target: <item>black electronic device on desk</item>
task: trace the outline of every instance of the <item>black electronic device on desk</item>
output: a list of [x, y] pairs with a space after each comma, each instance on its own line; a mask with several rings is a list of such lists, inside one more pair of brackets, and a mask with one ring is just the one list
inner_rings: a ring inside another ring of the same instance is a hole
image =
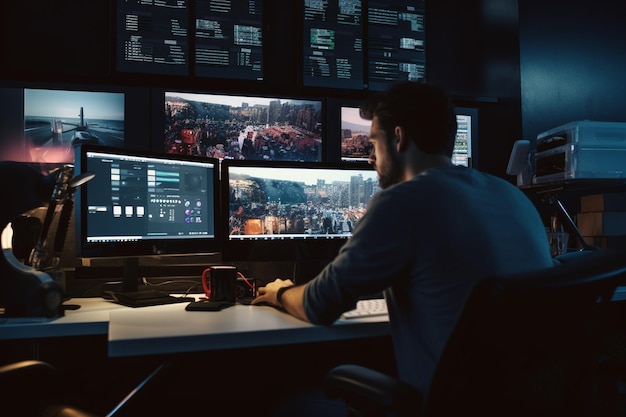
[[131, 307], [142, 307], [158, 305], [171, 304], [185, 302], [195, 301], [194, 297], [176, 297], [160, 291], [149, 289], [150, 290], [127, 291], [109, 291], [105, 292], [105, 298], [109, 298], [116, 303]]
[[[58, 262], [62, 251], [73, 206], [73, 196], [75, 189], [93, 177], [88, 171], [75, 178], [73, 165], [66, 165], [45, 175], [26, 164], [4, 160], [0, 165], [0, 179], [6, 199], [1, 206], [0, 225], [2, 229], [2, 256], [0, 256], [0, 304], [4, 309], [4, 315], [8, 317], [55, 317], [63, 315], [62, 307], [64, 288], [53, 276], [57, 273]], [[23, 214], [38, 207], [43, 207], [47, 204], [47, 210], [37, 241], [27, 261], [23, 263], [18, 260], [13, 252], [13, 228], [10, 223]], [[53, 244], [49, 238], [49, 234], [54, 234]]]
[[107, 294], [118, 303], [132, 306], [154, 305], [190, 301], [151, 290], [145, 292], [139, 288], [139, 280], [143, 275], [141, 260], [187, 255], [192, 256], [208, 255], [219, 251], [217, 214], [219, 195], [218, 182], [218, 160], [174, 154], [163, 154], [118, 148], [84, 145], [76, 150], [76, 167], [79, 172], [95, 172], [95, 178], [79, 190], [76, 196], [76, 251], [85, 266], [99, 260], [118, 261], [122, 262], [122, 286]]

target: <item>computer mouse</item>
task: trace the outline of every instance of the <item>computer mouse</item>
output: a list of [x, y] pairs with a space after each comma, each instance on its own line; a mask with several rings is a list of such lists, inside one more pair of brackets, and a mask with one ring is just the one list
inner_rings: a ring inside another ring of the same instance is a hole
[[255, 297], [240, 297], [242, 298], [238, 298], [238, 302], [243, 305], [251, 305], [251, 304]]

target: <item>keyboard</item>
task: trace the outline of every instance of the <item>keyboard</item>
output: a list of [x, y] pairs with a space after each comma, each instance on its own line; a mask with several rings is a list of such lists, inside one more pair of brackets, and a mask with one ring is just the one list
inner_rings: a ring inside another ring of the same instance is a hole
[[375, 316], [388, 315], [387, 305], [384, 298], [373, 298], [371, 299], [365, 299], [357, 301], [356, 309], [345, 312], [342, 316], [342, 318], [347, 319]]

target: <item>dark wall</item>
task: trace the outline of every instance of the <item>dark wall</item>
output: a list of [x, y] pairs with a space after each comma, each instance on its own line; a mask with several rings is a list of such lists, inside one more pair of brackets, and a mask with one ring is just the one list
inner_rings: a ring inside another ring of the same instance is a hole
[[626, 2], [607, 0], [586, 1], [582, 0], [523, 0], [519, 6], [520, 32], [520, 47], [523, 135], [525, 139], [534, 140], [539, 133], [568, 122], [585, 119], [603, 121], [626, 121], [626, 75], [623, 71], [626, 67], [626, 26], [623, 19], [626, 14]]
[[[352, 99], [361, 99], [366, 92], [302, 88], [298, 74], [300, 52], [297, 13], [299, 3], [292, 0], [269, 0], [265, 2], [268, 21], [265, 42], [271, 46], [265, 58], [266, 77], [262, 83], [183, 77], [168, 77], [118, 73], [115, 68], [114, 44], [116, 0], [69, 0], [65, 1], [33, 0], [26, 2], [1, 2], [0, 7], [0, 81], [14, 80], [22, 81], [132, 86], [137, 89], [137, 108], [150, 100], [150, 88], [164, 88], [195, 89], [220, 92], [293, 94]], [[503, 175], [511, 145], [521, 134], [519, 99], [519, 59], [517, 33], [517, 0], [428, 0], [426, 4], [427, 80], [447, 88], [460, 106], [479, 107], [478, 168]], [[136, 127], [138, 134], [151, 135], [144, 126]], [[150, 115], [142, 113], [138, 118], [144, 122]]]
[[39, 0], [5, 1], [0, 6], [0, 72], [5, 78], [58, 80], [79, 82], [86, 80], [94, 80], [110, 81], [112, 65], [111, 46], [113, 29], [111, 25], [114, 1], [106, 0], [92, 0], [88, 1], [74, 0], [57, 1]]
[[[127, 93], [125, 139], [127, 146], [142, 149], [162, 150], [151, 144], [161, 139], [163, 110], [161, 91], [193, 90], [241, 94], [286, 94], [322, 98], [336, 107], [344, 100], [351, 104], [357, 103], [368, 92], [336, 89], [303, 88], [299, 74], [301, 52], [298, 13], [300, 2], [295, 0], [264, 0], [264, 9], [268, 18], [264, 41], [269, 47], [264, 58], [265, 73], [263, 82], [247, 82], [207, 78], [121, 73], [115, 69], [115, 20], [117, 0], [31, 0], [23, 1], [0, 2], [0, 90], [19, 95], [20, 88], [67, 88], [81, 89], [96, 85], [105, 91], [110, 87], [119, 87]], [[478, 109], [477, 152], [474, 156], [475, 167], [515, 181], [504, 173], [513, 141], [521, 137], [520, 80], [517, 0], [426, 0], [426, 39], [427, 81], [444, 87], [453, 97], [457, 105]], [[3, 100], [4, 108], [0, 115], [0, 139], [18, 137], [23, 133], [20, 114], [22, 106], [15, 100]], [[339, 136], [330, 128], [325, 156], [331, 159], [339, 155]], [[249, 272], [255, 276], [255, 264]], [[75, 293], [84, 294], [83, 287]], [[9, 133], [8, 125], [16, 128]]]
[[466, 103], [479, 109], [479, 124], [477, 168], [507, 178], [505, 172], [513, 142], [521, 137], [519, 54], [517, 0], [431, 0], [426, 3], [427, 21], [426, 33], [427, 39], [427, 76], [428, 82], [444, 86], [460, 104]]

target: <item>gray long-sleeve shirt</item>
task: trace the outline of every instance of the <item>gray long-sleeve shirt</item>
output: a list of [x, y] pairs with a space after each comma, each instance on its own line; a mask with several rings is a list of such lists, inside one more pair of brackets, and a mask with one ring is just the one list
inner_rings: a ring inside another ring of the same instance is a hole
[[311, 323], [331, 324], [344, 312], [354, 307], [358, 297], [385, 291], [399, 376], [426, 394], [437, 362], [468, 294], [477, 281], [488, 276], [533, 270], [553, 265], [544, 225], [535, 207], [521, 191], [503, 179], [465, 167], [432, 168], [423, 174], [382, 191], [371, 201], [367, 211], [338, 255], [317, 277], [307, 284], [304, 299], [305, 312]]

